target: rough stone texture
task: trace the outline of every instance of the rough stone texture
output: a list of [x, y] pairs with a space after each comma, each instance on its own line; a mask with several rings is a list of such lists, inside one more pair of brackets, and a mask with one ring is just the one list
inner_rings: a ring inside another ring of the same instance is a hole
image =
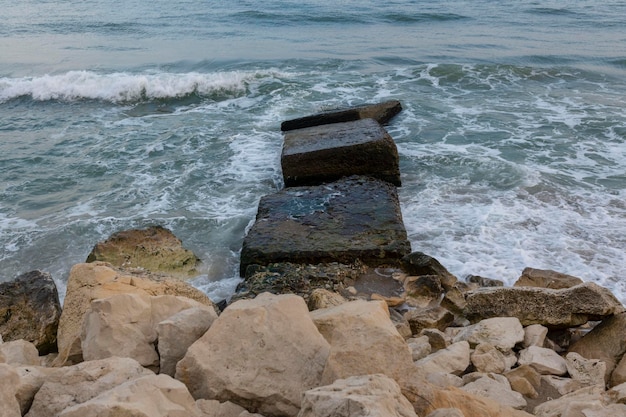
[[401, 185], [398, 153], [395, 142], [383, 127], [373, 119], [364, 119], [355, 121], [318, 126], [294, 130], [285, 133], [281, 157], [281, 164], [285, 187], [320, 185], [337, 180], [343, 177], [353, 175], [369, 175], [397, 186]]
[[550, 270], [544, 270], [529, 268], [525, 268], [522, 273], [522, 274], [514, 284], [515, 287], [525, 286], [532, 287], [537, 287], [553, 289], [563, 289], [572, 287], [583, 283], [582, 279], [569, 275]]
[[20, 405], [16, 397], [16, 393], [19, 382], [19, 375], [13, 367], [6, 364], [0, 364], [0, 417], [21, 417]]
[[242, 407], [229, 401], [221, 403], [216, 400], [210, 400], [200, 399], [196, 401], [196, 405], [200, 412], [202, 417], [263, 417], [262, 415], [255, 413], [250, 413]]
[[59, 355], [54, 364], [59, 365], [76, 363], [83, 360], [80, 339], [85, 313], [94, 299], [105, 298], [118, 294], [133, 293], [151, 295], [175, 295], [190, 298], [212, 307], [214, 305], [204, 293], [181, 280], [130, 271], [119, 270], [104, 262], [76, 264], [71, 270], [68, 280], [66, 295], [58, 329], [58, 339]]
[[474, 275], [468, 275], [465, 279], [468, 283], [477, 285], [480, 287], [500, 287], [504, 286], [504, 282], [500, 280], [493, 279]]
[[438, 277], [444, 289], [447, 291], [459, 280], [452, 274], [436, 259], [428, 255], [421, 252], [413, 252], [402, 258], [402, 269], [413, 276], [433, 275]]
[[304, 300], [296, 295], [275, 295], [264, 293], [251, 300], [241, 300], [227, 307], [204, 335], [190, 346], [185, 356], [177, 365], [176, 378], [187, 385], [194, 398], [212, 399], [235, 402], [252, 412], [258, 412], [268, 417], [277, 416], [295, 416], [299, 411], [302, 392], [319, 385], [330, 350], [329, 344], [318, 331], [310, 316]]
[[167, 295], [161, 296], [151, 296], [140, 294], [119, 294], [108, 298], [94, 300], [86, 314], [81, 336], [81, 344], [84, 360], [94, 360], [107, 358], [112, 356], [133, 358], [143, 366], [156, 370], [159, 366], [159, 356], [156, 350], [155, 344], [157, 340], [157, 324], [171, 316], [189, 308], [202, 306], [202, 304], [187, 298]]
[[403, 223], [396, 188], [386, 182], [367, 177], [354, 176], [324, 186], [288, 188], [274, 194], [261, 197], [255, 223], [244, 240], [241, 255], [240, 273], [244, 277], [248, 266], [253, 264], [266, 265], [276, 262], [287, 262], [313, 264], [336, 262], [350, 264], [358, 259], [368, 266], [375, 266], [398, 263], [401, 257], [410, 252], [410, 246]]
[[505, 356], [494, 346], [490, 344], [484, 343], [478, 345], [471, 354], [470, 357], [472, 363], [478, 372], [489, 373], [496, 373], [501, 374], [509, 369]]
[[338, 306], [348, 301], [342, 296], [340, 294], [323, 289], [319, 288], [312, 291], [310, 295], [308, 300], [307, 305], [310, 311], [313, 311], [319, 309]]
[[603, 385], [605, 382], [604, 377], [606, 373], [606, 365], [604, 362], [597, 359], [587, 359], [575, 352], [571, 352], [566, 355], [566, 365], [568, 373], [572, 379], [579, 381], [585, 386], [588, 385]]
[[149, 375], [126, 382], [82, 403], [69, 407], [60, 413], [58, 417], [83, 417], [87, 416], [94, 417], [200, 417], [200, 413], [196, 406], [195, 401], [188, 391], [184, 384], [166, 375]]
[[22, 415], [25, 415], [29, 410], [32, 404], [35, 395], [49, 376], [54, 373], [59, 372], [59, 368], [49, 368], [38, 366], [19, 366], [13, 368], [19, 374], [19, 383], [16, 387], [16, 391], [15, 396], [19, 403]]
[[566, 289], [559, 290], [528, 287], [482, 288], [466, 293], [466, 304], [464, 314], [470, 321], [474, 322], [493, 317], [517, 317], [524, 326], [535, 324], [541, 324], [550, 328], [564, 328], [576, 326], [585, 323], [590, 320], [598, 320], [624, 311], [624, 307], [613, 295], [610, 291], [593, 283], [585, 283]]
[[409, 276], [404, 279], [404, 286], [409, 304], [415, 307], [424, 307], [438, 303], [444, 293], [444, 290], [441, 284], [441, 281], [437, 275], [424, 275], [422, 276]]
[[421, 336], [416, 338], [411, 338], [406, 341], [411, 351], [412, 356], [412, 360], [415, 361], [422, 359], [432, 353], [432, 349], [427, 336]]
[[408, 311], [404, 316], [410, 325], [411, 330], [413, 334], [419, 334], [423, 329], [430, 328], [435, 328], [441, 331], [445, 330], [454, 320], [454, 315], [445, 308], [438, 306], [428, 308], [422, 309], [413, 309]]
[[437, 329], [424, 329], [419, 333], [420, 337], [421, 335], [427, 336], [433, 352], [448, 347], [452, 342], [450, 338], [443, 332]]
[[428, 414], [426, 417], [465, 417], [461, 410], [457, 408], [441, 408], [436, 410], [435, 410]]
[[[626, 355], [624, 355], [617, 364], [611, 374], [609, 382], [609, 386], [613, 387], [622, 383], [626, 382]], [[606, 369], [605, 374], [606, 376]]]
[[468, 341], [460, 341], [451, 345], [444, 349], [438, 351], [415, 363], [421, 373], [426, 375], [429, 373], [439, 372], [450, 373], [455, 375], [459, 375], [463, 374], [470, 364], [470, 347]]
[[302, 401], [302, 408], [297, 417], [359, 417], [363, 416], [380, 417], [417, 417], [410, 402], [402, 394], [400, 388], [394, 380], [382, 374], [375, 374], [371, 375], [356, 376], [345, 379], [340, 379], [329, 385], [315, 388], [305, 392]]
[[[559, 394], [555, 397], [557, 397], [571, 393], [584, 387], [584, 386], [580, 381], [565, 377], [561, 377], [553, 375], [541, 375], [541, 382], [540, 391], [545, 391], [545, 388], [549, 386], [551, 391], [555, 391]], [[555, 395], [550, 397], [554, 399]]]
[[374, 119], [381, 124], [385, 124], [393, 117], [401, 111], [402, 107], [400, 102], [396, 100], [391, 100], [386, 102], [375, 104], [367, 104], [355, 107], [328, 111], [295, 119], [285, 121], [281, 123], [281, 130], [286, 131], [321, 125], [346, 122], [369, 118]]
[[94, 397], [127, 381], [147, 375], [154, 375], [151, 371], [144, 368], [135, 360], [128, 358], [110, 358], [102, 360], [86, 362], [63, 368], [48, 376], [34, 398], [31, 408], [27, 415], [29, 417], [47, 417], [56, 416], [65, 409], [89, 400]]
[[[601, 398], [603, 391], [603, 387], [595, 386], [591, 387], [583, 388], [574, 392], [553, 400], [545, 402], [535, 407], [533, 411], [534, 415], [538, 417], [564, 417], [585, 416], [580, 412], [585, 409], [591, 409], [604, 406]], [[613, 417], [618, 417], [618, 414]], [[576, 412], [579, 414], [574, 414]]]
[[534, 346], [544, 347], [544, 343], [548, 332], [548, 328], [539, 324], [534, 324], [528, 326], [524, 328], [524, 339], [522, 345], [523, 347], [527, 347]]
[[118, 232], [113, 234], [105, 241], [97, 243], [88, 256], [86, 262], [103, 261], [121, 268], [142, 268], [151, 272], [182, 278], [189, 278], [200, 274], [197, 270], [200, 260], [193, 252], [182, 247], [182, 242], [169, 230], [159, 226], [154, 226], [144, 229], [136, 229]]
[[160, 361], [160, 374], [166, 374], [174, 377], [176, 370], [176, 365], [184, 356], [190, 346], [205, 333], [218, 316], [213, 308], [205, 306], [198, 306], [181, 311], [158, 323], [156, 329], [158, 336], [158, 341], [157, 345]]
[[503, 405], [516, 409], [523, 409], [527, 405], [525, 400], [520, 393], [512, 390], [507, 380], [496, 380], [488, 376], [484, 376], [463, 386], [461, 389], [470, 393], [483, 397], [489, 398]]
[[563, 375], [567, 374], [567, 365], [565, 360], [555, 352], [553, 350], [536, 346], [530, 346], [519, 353], [518, 363], [521, 365], [529, 365], [536, 369], [540, 374]]
[[482, 343], [490, 344], [504, 352], [511, 350], [517, 343], [523, 341], [524, 335], [524, 330], [518, 319], [514, 317], [497, 317], [483, 320], [476, 324], [465, 327], [454, 337], [453, 341], [457, 342], [463, 340], [467, 340], [472, 347]]
[[514, 369], [505, 373], [504, 375], [508, 380], [512, 389], [529, 398], [537, 398], [539, 394], [538, 394], [541, 384], [541, 375], [532, 367], [528, 365], [522, 365]]
[[25, 340], [17, 340], [8, 342], [0, 344], [0, 353], [4, 358], [5, 363], [13, 365], [40, 365], [40, 361], [37, 348], [31, 343]]
[[320, 332], [328, 342], [331, 348], [322, 379], [322, 384], [329, 384], [338, 379], [354, 376], [381, 373], [397, 380], [405, 373], [410, 371], [413, 367], [411, 351], [404, 339], [398, 332], [389, 317], [388, 309], [385, 303], [381, 301], [371, 301], [357, 300], [334, 307], [311, 312], [311, 316]]
[[598, 359], [604, 361], [606, 365], [605, 381], [609, 381], [612, 373], [616, 366], [626, 351], [626, 313], [622, 313], [608, 318], [598, 325], [586, 335], [569, 347], [569, 352], [575, 352], [588, 359]]
[[33, 343], [42, 355], [57, 351], [57, 329], [61, 313], [59, 298], [56, 286], [50, 274], [39, 271], [32, 271], [19, 276], [13, 281], [0, 283], [0, 332], [6, 341], [23, 339]]

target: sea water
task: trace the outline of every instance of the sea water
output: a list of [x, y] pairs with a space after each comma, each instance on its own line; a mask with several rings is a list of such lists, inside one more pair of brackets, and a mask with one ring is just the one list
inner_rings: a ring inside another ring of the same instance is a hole
[[0, 0], [0, 205], [0, 281], [34, 269], [51, 272], [63, 297], [70, 266], [84, 261], [94, 245], [117, 231], [158, 224], [167, 227], [203, 260], [201, 274], [192, 282], [216, 300], [230, 296], [237, 284], [239, 255], [244, 234], [253, 222], [260, 196], [281, 190], [280, 154], [282, 143], [279, 122], [320, 111], [391, 99], [401, 100], [404, 110], [386, 127], [399, 148], [403, 186], [399, 190], [403, 217], [413, 249], [434, 256], [460, 278], [472, 273], [513, 283], [526, 266], [556, 270], [608, 287], [626, 302], [626, 41], [626, 3], [621, 1], [578, 0], [544, 1], [372, 1], [182, 1]]

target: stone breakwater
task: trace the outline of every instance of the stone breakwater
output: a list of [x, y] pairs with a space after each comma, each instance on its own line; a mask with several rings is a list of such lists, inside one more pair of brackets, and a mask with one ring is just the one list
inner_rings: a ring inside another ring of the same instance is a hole
[[[256, 224], [269, 222], [292, 240], [263, 243], [273, 228], [249, 232], [247, 258], [242, 257], [243, 283], [231, 301], [217, 307], [204, 294], [183, 280], [198, 262], [168, 230], [157, 228], [119, 233], [96, 246], [88, 261], [72, 267], [62, 310], [50, 275], [36, 270], [0, 287], [0, 416], [217, 416], [417, 416], [421, 417], [520, 416], [626, 416], [626, 311], [609, 290], [559, 272], [526, 268], [512, 288], [495, 279], [473, 276], [460, 280], [434, 258], [405, 246], [390, 179], [375, 178], [342, 179], [345, 173], [334, 181], [357, 181], [340, 190], [321, 180], [331, 196], [314, 194], [316, 184], [289, 186], [277, 202], [260, 203]], [[346, 217], [354, 203], [341, 198], [360, 183], [373, 184], [385, 191], [375, 203], [362, 205], [352, 221]], [[372, 117], [370, 106], [331, 114], [337, 124], [360, 120], [362, 110]], [[339, 243], [317, 246], [319, 228]], [[300, 245], [297, 237], [312, 236], [310, 245]], [[321, 228], [324, 219], [335, 227]]]

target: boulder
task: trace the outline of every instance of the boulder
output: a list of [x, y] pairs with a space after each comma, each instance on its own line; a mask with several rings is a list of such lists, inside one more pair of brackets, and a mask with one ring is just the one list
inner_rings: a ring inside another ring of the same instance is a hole
[[370, 266], [375, 266], [398, 263], [400, 258], [410, 252], [410, 245], [402, 219], [396, 188], [386, 182], [368, 177], [352, 176], [324, 186], [294, 187], [261, 198], [255, 222], [244, 240], [241, 253], [240, 275], [246, 276], [246, 269], [253, 264], [266, 265], [277, 262], [287, 262], [309, 264], [332, 262], [351, 264], [357, 259]]
[[190, 346], [206, 332], [211, 325], [218, 317], [214, 309], [206, 306], [195, 306], [181, 311], [158, 323], [156, 329], [158, 337], [157, 344], [160, 363], [160, 373], [169, 375], [173, 377], [175, 375], [176, 365], [184, 356]]
[[476, 346], [476, 347], [469, 357], [477, 372], [488, 373], [496, 373], [501, 374], [510, 369], [504, 354], [493, 345], [487, 343], [483, 343]]
[[454, 315], [446, 309], [440, 306], [435, 306], [433, 307], [412, 309], [405, 313], [404, 316], [409, 324], [413, 334], [419, 334], [423, 329], [434, 328], [442, 331], [450, 325], [451, 325], [454, 320]]
[[497, 317], [483, 320], [477, 323], [463, 328], [452, 340], [456, 342], [464, 340], [468, 341], [472, 347], [484, 343], [486, 343], [494, 346], [503, 352], [509, 351], [518, 343], [522, 342], [524, 338], [524, 331], [522, 326], [518, 319], [514, 317]]
[[472, 394], [491, 399], [500, 404], [516, 409], [520, 410], [527, 406], [526, 401], [520, 393], [512, 390], [506, 378], [495, 379], [487, 375], [475, 380], [463, 386], [461, 389]]
[[606, 364], [604, 362], [597, 359], [587, 359], [575, 352], [570, 352], [565, 356], [567, 371], [571, 378], [580, 382], [583, 386], [596, 385], [605, 385]]
[[529, 398], [538, 398], [538, 391], [541, 386], [541, 374], [534, 368], [528, 365], [522, 365], [514, 369], [505, 373], [504, 375], [509, 382], [512, 389]]
[[56, 286], [50, 274], [39, 271], [33, 271], [18, 276], [14, 281], [0, 283], [0, 332], [3, 336], [5, 341], [9, 341], [22, 339], [33, 343], [42, 355], [57, 351], [57, 329], [61, 313], [59, 298]]
[[252, 412], [258, 412], [268, 417], [277, 416], [295, 416], [298, 412], [303, 392], [319, 385], [330, 350], [329, 344], [318, 331], [310, 316], [304, 300], [296, 295], [276, 295], [264, 293], [251, 300], [240, 300], [227, 307], [204, 335], [190, 346], [184, 358], [177, 364], [176, 378], [186, 384], [194, 398], [213, 399], [221, 401], [230, 401], [243, 407]]
[[195, 402], [197, 407], [201, 413], [202, 417], [263, 417], [262, 415], [255, 413], [250, 413], [242, 407], [229, 401], [221, 403], [216, 400], [210, 400], [200, 399]]
[[474, 275], [469, 275], [464, 279], [471, 284], [475, 284], [479, 287], [500, 287], [504, 286], [504, 282], [500, 280]]
[[402, 110], [401, 103], [395, 99], [381, 103], [375, 104], [368, 104], [344, 109], [332, 110], [282, 122], [281, 125], [281, 131], [286, 131], [327, 124], [346, 122], [369, 118], [374, 119], [381, 124], [385, 124], [392, 118]]
[[39, 366], [18, 366], [13, 368], [19, 374], [19, 382], [16, 386], [16, 391], [15, 395], [20, 405], [21, 414], [24, 415], [29, 411], [35, 395], [39, 390], [47, 378], [52, 374], [61, 371], [57, 368], [50, 368]]
[[[626, 355], [623, 355], [615, 367], [613, 371], [610, 375], [609, 386], [613, 387], [617, 385], [623, 384], [626, 380]], [[606, 369], [605, 374], [606, 376]]]
[[0, 363], [0, 417], [20, 417], [22, 416], [19, 403], [16, 397], [16, 391], [19, 384], [19, 375], [12, 366], [6, 364]]
[[[547, 401], [535, 407], [532, 413], [538, 417], [562, 417], [585, 416], [582, 411], [588, 409], [592, 410], [604, 407], [604, 402], [602, 398], [603, 387], [597, 386], [583, 388], [554, 400]], [[619, 417], [621, 414], [615, 414], [611, 417]]]
[[0, 344], [0, 353], [4, 358], [4, 362], [13, 365], [40, 365], [40, 360], [37, 348], [31, 343], [25, 340], [17, 340], [8, 342]]
[[373, 119], [363, 119], [355, 121], [317, 126], [293, 130], [285, 133], [281, 157], [281, 164], [284, 182], [286, 187], [319, 185], [337, 180], [343, 177], [354, 175], [367, 175], [400, 186], [399, 156], [395, 142], [383, 127]]
[[171, 231], [160, 226], [152, 226], [145, 229], [135, 229], [118, 232], [113, 234], [106, 240], [96, 244], [87, 258], [88, 263], [98, 261], [107, 262], [116, 267], [129, 269], [134, 268], [144, 269], [153, 273], [186, 279], [199, 275], [197, 268], [201, 260], [190, 250], [183, 248], [182, 243]]
[[570, 288], [557, 290], [551, 289], [527, 287], [507, 287], [481, 288], [465, 293], [466, 303], [464, 314], [470, 321], [476, 322], [486, 318], [499, 317], [517, 317], [524, 326], [534, 324], [541, 324], [550, 328], [564, 328], [576, 326], [585, 323], [590, 320], [598, 320], [624, 311], [624, 307], [610, 291], [593, 283], [584, 283]]
[[441, 331], [437, 329], [423, 329], [419, 334], [419, 336], [427, 336], [431, 347], [433, 352], [448, 347], [452, 342], [451, 338]]
[[436, 410], [435, 410], [428, 414], [426, 417], [465, 417], [461, 410], [457, 408], [441, 408]]
[[171, 417], [175, 416], [186, 417], [201, 417], [200, 413], [196, 406], [195, 401], [188, 391], [185, 385], [167, 375], [147, 375], [121, 384], [106, 391], [91, 399], [67, 408], [60, 413], [58, 417]]
[[520, 352], [518, 360], [519, 365], [527, 365], [531, 366], [541, 374], [558, 375], [565, 375], [567, 372], [567, 365], [565, 360], [555, 352], [553, 350], [536, 346], [531, 346]]
[[432, 353], [432, 349], [427, 336], [421, 336], [416, 338], [411, 338], [406, 341], [411, 351], [412, 356], [412, 360], [415, 361], [422, 359]]
[[312, 291], [307, 302], [307, 305], [310, 311], [325, 308], [337, 306], [348, 301], [344, 297], [337, 293], [323, 289], [319, 288]]
[[214, 305], [203, 292], [180, 280], [133, 271], [119, 270], [104, 262], [95, 262], [74, 265], [71, 269], [67, 284], [67, 289], [58, 329], [58, 339], [59, 355], [54, 363], [58, 365], [77, 363], [83, 360], [82, 355], [80, 336], [86, 311], [94, 299], [105, 298], [118, 294], [134, 293], [148, 295], [175, 295], [193, 299], [209, 306]]
[[452, 274], [436, 259], [428, 255], [421, 252], [414, 252], [407, 255], [402, 258], [402, 269], [412, 276], [422, 276], [429, 275], [438, 277], [443, 288], [447, 291], [459, 280]]
[[470, 364], [470, 344], [466, 341], [460, 341], [451, 345], [415, 362], [416, 365], [422, 375], [427, 375], [430, 373], [435, 373], [440, 372], [453, 374], [458, 376], [463, 374]]
[[156, 349], [158, 323], [184, 310], [194, 307], [199, 307], [203, 305], [189, 298], [166, 295], [162, 296], [151, 296], [140, 294], [119, 294], [108, 298], [94, 300], [86, 314], [81, 336], [81, 344], [84, 361], [96, 360], [115, 356], [120, 357], [129, 357], [138, 361], [142, 366], [157, 370], [159, 366], [159, 356]]
[[57, 416], [65, 409], [89, 400], [128, 381], [147, 375], [154, 375], [151, 371], [144, 368], [135, 360], [128, 358], [109, 358], [101, 360], [86, 362], [58, 369], [58, 371], [49, 375], [35, 396], [27, 417], [46, 417]]
[[363, 416], [380, 417], [417, 417], [410, 402], [402, 395], [400, 388], [394, 380], [382, 374], [355, 376], [349, 378], [336, 380], [333, 384], [312, 389], [305, 392], [302, 401], [302, 407], [297, 417], [359, 417]]
[[550, 270], [544, 270], [529, 268], [525, 268], [522, 273], [522, 274], [514, 284], [515, 287], [523, 286], [556, 289], [563, 289], [572, 287], [583, 283], [582, 279], [569, 275]]
[[535, 324], [524, 327], [524, 338], [522, 346], [526, 348], [531, 346], [535, 346], [544, 347], [545, 340], [548, 333], [548, 328], [539, 324]]
[[598, 359], [604, 362], [606, 366], [605, 381], [609, 381], [613, 371], [626, 351], [626, 313], [622, 313], [608, 318], [601, 323], [579, 340], [570, 346], [568, 352], [575, 352], [588, 359]]
[[338, 379], [361, 375], [374, 374], [384, 374], [397, 380], [405, 373], [413, 369], [412, 354], [407, 344], [390, 319], [388, 309], [385, 303], [381, 301], [373, 301], [355, 300], [338, 306], [311, 312], [311, 316], [319, 331], [330, 344], [330, 354], [324, 370], [321, 384], [329, 384]]
[[406, 277], [403, 284], [406, 292], [407, 300], [408, 304], [415, 307], [427, 307], [438, 303], [444, 293], [444, 290], [441, 284], [441, 281], [437, 275], [423, 275], [421, 276], [410, 276]]

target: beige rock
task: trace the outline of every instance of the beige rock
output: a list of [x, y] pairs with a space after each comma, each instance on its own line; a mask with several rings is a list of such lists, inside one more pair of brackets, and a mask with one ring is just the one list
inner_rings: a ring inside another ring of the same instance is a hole
[[412, 354], [412, 360], [415, 361], [419, 360], [427, 356], [431, 353], [431, 347], [427, 336], [420, 336], [420, 337], [408, 339], [407, 342]]
[[575, 352], [570, 352], [565, 356], [566, 362], [567, 370], [571, 378], [580, 381], [584, 386], [589, 385], [602, 385], [605, 383], [604, 378], [606, 371], [606, 364], [602, 361], [595, 359], [587, 359]]
[[561, 396], [568, 394], [583, 388], [583, 386], [580, 381], [565, 377], [560, 377], [552, 375], [541, 375], [542, 387], [545, 388], [550, 387], [552, 391], [556, 391]]
[[159, 273], [182, 278], [196, 277], [199, 273], [196, 268], [200, 265], [200, 260], [193, 252], [182, 247], [182, 242], [169, 230], [159, 226], [153, 226], [145, 229], [136, 229], [119, 232], [112, 235], [106, 240], [95, 245], [86, 262], [103, 261], [122, 268], [142, 268], [155, 273]]
[[156, 328], [158, 323], [169, 317], [186, 309], [203, 305], [188, 298], [168, 295], [160, 296], [153, 296], [138, 294], [119, 294], [108, 298], [94, 300], [86, 314], [81, 337], [81, 345], [84, 360], [93, 360], [102, 359], [114, 356], [123, 357], [130, 357], [136, 360], [143, 366], [158, 370], [159, 358], [155, 345], [157, 338]]
[[79, 362], [83, 360], [80, 339], [85, 313], [93, 300], [108, 297], [119, 294], [133, 293], [149, 295], [175, 295], [190, 298], [206, 305], [213, 306], [213, 304], [205, 294], [186, 283], [176, 279], [115, 269], [109, 264], [101, 262], [76, 264], [71, 270], [68, 280], [63, 310], [59, 323], [57, 338], [59, 355], [55, 361], [56, 365], [65, 365]]
[[570, 288], [558, 290], [553, 289], [526, 287], [504, 287], [482, 288], [465, 293], [467, 303], [464, 310], [464, 314], [470, 321], [475, 322], [488, 318], [497, 317], [517, 317], [524, 326], [535, 324], [541, 324], [551, 328], [564, 328], [576, 326], [585, 323], [590, 320], [597, 320], [623, 312], [625, 308], [610, 291], [593, 283], [583, 283]]
[[262, 415], [254, 413], [250, 413], [242, 407], [229, 401], [221, 403], [216, 400], [210, 400], [200, 399], [196, 401], [196, 405], [201, 413], [201, 417], [263, 417]]
[[57, 372], [61, 372], [61, 370], [54, 368], [49, 368], [38, 366], [19, 366], [14, 368], [19, 376], [19, 383], [16, 387], [16, 392], [15, 396], [19, 403], [22, 415], [26, 414], [29, 410], [32, 404], [35, 395], [49, 376]]
[[410, 349], [402, 336], [398, 332], [389, 317], [388, 309], [385, 303], [380, 301], [372, 301], [356, 300], [331, 308], [313, 311], [311, 315], [319, 331], [330, 344], [331, 348], [321, 384], [326, 385], [337, 379], [353, 376], [381, 373], [397, 380], [405, 373], [413, 368], [412, 355]]
[[531, 415], [523, 411], [514, 409], [501, 404], [488, 398], [475, 395], [454, 387], [443, 390], [436, 391], [431, 402], [433, 409], [448, 407], [458, 408], [462, 412], [464, 416], [497, 417], [531, 417]]
[[451, 338], [443, 332], [437, 329], [423, 329], [419, 334], [419, 336], [427, 336], [433, 353], [438, 350], [443, 349], [449, 346], [452, 342]]
[[329, 291], [325, 289], [317, 288], [312, 291], [309, 297], [307, 304], [310, 311], [325, 308], [336, 306], [348, 302], [344, 297], [337, 293]]
[[82, 417], [86, 416], [101, 417], [200, 417], [200, 413], [196, 406], [193, 398], [186, 389], [185, 385], [167, 375], [149, 375], [126, 382], [82, 403], [70, 407], [60, 412], [59, 417]]
[[508, 365], [505, 357], [502, 352], [501, 352], [492, 345], [487, 343], [482, 343], [477, 346], [470, 356], [471, 361], [478, 372], [491, 373], [497, 373], [501, 374], [511, 368]]
[[582, 279], [569, 275], [550, 270], [543, 270], [531, 268], [525, 268], [522, 273], [519, 279], [515, 282], [514, 286], [518, 287], [522, 286], [537, 287], [555, 289], [563, 289], [572, 287], [583, 283]]
[[382, 417], [417, 417], [411, 404], [402, 394], [399, 386], [393, 379], [381, 374], [355, 376], [345, 379], [338, 379], [333, 384], [312, 389], [304, 393], [302, 404], [298, 417], [359, 417], [363, 416]]
[[461, 410], [457, 408], [442, 408], [433, 411], [426, 416], [427, 417], [465, 417]]
[[442, 331], [450, 325], [454, 321], [454, 316], [451, 312], [444, 308], [439, 306], [435, 306], [422, 309], [413, 309], [407, 312], [404, 316], [410, 324], [412, 334], [419, 334], [422, 329], [429, 328], [435, 328]]
[[444, 349], [438, 351], [414, 363], [424, 375], [435, 372], [439, 372], [450, 373], [456, 375], [460, 375], [466, 370], [470, 363], [470, 347], [468, 341], [461, 341], [455, 343]]
[[563, 396], [557, 399], [545, 402], [535, 407], [533, 411], [534, 415], [538, 417], [572, 417], [577, 414], [572, 414], [575, 410], [579, 411], [579, 416], [584, 414], [580, 414], [583, 408], [589, 408], [597, 406], [603, 407], [602, 395], [604, 391], [602, 387], [596, 386], [592, 386], [584, 388]]
[[214, 309], [210, 307], [202, 305], [183, 310], [171, 316], [167, 319], [158, 323], [156, 329], [158, 336], [158, 341], [157, 345], [160, 361], [160, 373], [169, 375], [173, 377], [175, 374], [177, 362], [182, 359], [190, 346], [206, 332], [213, 322], [218, 316]]
[[108, 390], [133, 379], [152, 374], [152, 372], [144, 368], [135, 360], [128, 358], [110, 358], [101, 360], [86, 362], [71, 366], [61, 368], [47, 377], [45, 381], [35, 396], [27, 417], [46, 417], [57, 416], [65, 409], [89, 400]]
[[447, 388], [451, 386], [459, 388], [463, 386], [464, 382], [462, 378], [458, 376], [449, 373], [441, 372], [431, 372], [426, 375], [426, 380], [430, 383], [437, 387], [442, 388]]
[[497, 380], [488, 376], [484, 376], [473, 382], [467, 384], [460, 389], [479, 396], [489, 398], [503, 405], [516, 409], [523, 409], [527, 404], [521, 393], [512, 390], [506, 378]]
[[540, 374], [563, 375], [567, 373], [567, 365], [565, 360], [555, 352], [553, 350], [536, 346], [531, 346], [520, 352], [518, 362], [521, 365], [529, 365], [536, 369]]
[[462, 315], [464, 309], [466, 305], [465, 295], [464, 295], [467, 289], [465, 287], [466, 284], [461, 282], [456, 282], [448, 290], [444, 296], [441, 302], [441, 306], [458, 315]]
[[21, 417], [20, 405], [16, 397], [16, 392], [19, 382], [19, 375], [12, 366], [5, 364], [0, 364], [0, 417]]
[[[613, 387], [614, 386], [619, 385], [626, 382], [626, 355], [623, 355], [619, 361], [611, 374], [609, 382], [609, 386]], [[606, 370], [605, 373], [606, 376]], [[606, 363], [605, 366], [606, 368]]]
[[14, 340], [16, 341], [11, 341], [0, 344], [0, 354], [3, 355], [5, 363], [13, 365], [40, 365], [39, 353], [34, 344], [25, 340]]
[[215, 399], [221, 401], [230, 401], [243, 406], [248, 410], [268, 416], [293, 416], [298, 413], [302, 392], [319, 385], [330, 350], [329, 344], [317, 330], [309, 314], [306, 304], [302, 298], [294, 295], [276, 295], [264, 293], [254, 299], [238, 301], [228, 306], [203, 336], [190, 346], [185, 356], [177, 365], [176, 378], [186, 384], [194, 398]]
[[606, 393], [607, 397], [609, 398], [611, 402], [615, 403], [626, 404], [626, 383], [622, 383], [609, 389]]
[[541, 385], [541, 375], [532, 367], [528, 365], [523, 365], [503, 374], [508, 380], [512, 389], [529, 398], [538, 398], [538, 391]]
[[453, 339], [456, 342], [464, 340], [468, 341], [472, 347], [482, 343], [490, 344], [502, 351], [509, 351], [518, 343], [523, 341], [524, 335], [524, 331], [522, 326], [518, 319], [514, 317], [497, 317], [483, 320], [475, 324], [462, 329]]
[[588, 359], [598, 359], [606, 363], [605, 381], [609, 382], [611, 374], [620, 360], [626, 350], [626, 345], [624, 336], [626, 333], [626, 313], [622, 313], [608, 318], [604, 320], [592, 330], [579, 340], [569, 347], [568, 352], [575, 352]]
[[538, 324], [535, 324], [524, 327], [524, 339], [522, 345], [525, 348], [532, 346], [544, 347], [544, 343], [549, 329], [542, 325]]

